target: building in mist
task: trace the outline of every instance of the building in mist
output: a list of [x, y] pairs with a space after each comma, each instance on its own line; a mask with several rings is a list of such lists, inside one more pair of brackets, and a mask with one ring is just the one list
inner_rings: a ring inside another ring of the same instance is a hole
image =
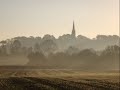
[[73, 25], [72, 34], [71, 32], [72, 37], [76, 37], [76, 34], [74, 22], [73, 20]]

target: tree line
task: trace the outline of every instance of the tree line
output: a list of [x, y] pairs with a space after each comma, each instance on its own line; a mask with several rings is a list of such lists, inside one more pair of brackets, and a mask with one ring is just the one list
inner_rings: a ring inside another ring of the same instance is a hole
[[120, 47], [116, 45], [108, 46], [103, 50], [99, 51], [97, 51], [93, 49], [82, 49], [82, 50], [73, 46], [69, 46], [68, 48], [63, 51], [58, 51], [58, 46], [53, 40], [49, 39], [47, 39], [43, 41], [40, 43], [35, 43], [33, 47], [27, 47], [23, 46], [21, 42], [19, 40], [15, 39], [16, 40], [10, 41], [8, 44], [8, 41], [1, 41], [0, 44], [0, 58], [1, 56], [18, 55], [24, 55], [29, 59], [29, 63], [28, 61], [27, 65], [36, 66], [51, 66], [55, 68], [89, 68], [87, 69], [94, 67], [102, 66], [102, 68], [118, 68], [119, 58], [120, 52], [119, 54], [120, 48]]
[[[99, 52], [92, 49], [86, 49], [73, 53], [67, 52], [70, 50], [68, 50], [65, 52], [50, 53], [50, 54], [46, 56], [41, 52], [31, 52], [28, 56], [29, 60], [28, 65], [41, 66], [52, 66], [54, 68], [69, 68], [74, 69], [72, 68], [77, 69], [88, 69], [86, 70], [93, 69], [91, 70], [95, 69], [99, 70], [98, 69], [102, 70], [107, 69], [118, 69], [119, 67], [119, 58], [120, 52], [119, 54], [120, 48], [120, 47], [116, 45], [112, 45], [114, 46], [109, 46], [104, 50]], [[70, 47], [69, 49], [71, 49]]]

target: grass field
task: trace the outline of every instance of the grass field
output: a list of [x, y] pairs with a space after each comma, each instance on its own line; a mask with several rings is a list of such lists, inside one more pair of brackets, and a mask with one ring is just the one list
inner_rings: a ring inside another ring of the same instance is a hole
[[119, 90], [120, 88], [119, 77], [119, 73], [117, 72], [104, 72], [99, 73], [89, 72], [82, 72], [78, 70], [1, 70], [0, 73], [0, 90]]

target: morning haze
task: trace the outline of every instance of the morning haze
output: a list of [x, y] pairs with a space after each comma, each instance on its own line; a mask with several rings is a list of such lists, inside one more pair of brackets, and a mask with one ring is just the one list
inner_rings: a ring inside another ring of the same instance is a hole
[[120, 72], [119, 66], [120, 56], [120, 46], [119, 26], [119, 0], [0, 0], [0, 90], [120, 90], [120, 82], [119, 78]]
[[30, 0], [0, 0], [0, 40], [12, 38], [16, 36], [42, 36], [46, 34], [51, 34], [57, 37], [61, 35], [66, 34], [71, 32], [72, 21], [74, 20], [76, 25], [77, 35], [81, 34], [86, 36], [90, 38], [94, 38], [97, 34], [111, 35], [116, 34], [114, 35], [118, 35], [119, 29], [119, 7], [119, 0], [34, 0], [36, 1]]

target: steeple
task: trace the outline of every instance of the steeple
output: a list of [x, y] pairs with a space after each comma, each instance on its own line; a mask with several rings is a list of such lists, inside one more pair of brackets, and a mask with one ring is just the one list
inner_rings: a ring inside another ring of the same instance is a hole
[[74, 21], [73, 20], [73, 25], [72, 34], [71, 34], [74, 38], [76, 36], [75, 29]]

